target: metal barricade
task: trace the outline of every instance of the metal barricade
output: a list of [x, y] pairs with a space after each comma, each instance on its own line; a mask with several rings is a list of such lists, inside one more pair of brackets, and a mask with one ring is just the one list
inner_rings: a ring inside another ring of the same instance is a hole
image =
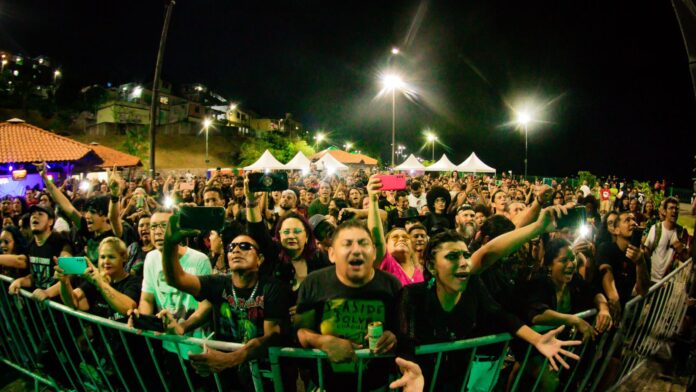
[[[8, 288], [13, 279], [0, 274], [0, 361], [34, 380], [37, 390], [41, 383], [57, 390], [93, 391], [186, 390], [194, 391], [191, 369], [179, 356], [179, 368], [163, 368], [161, 355], [160, 342], [169, 341], [177, 344], [205, 346], [222, 351], [232, 351], [242, 348], [241, 344], [135, 330], [122, 323], [74, 310], [61, 304], [50, 301], [39, 303], [31, 298], [31, 293], [20, 289], [20, 295], [8, 295]], [[185, 384], [172, 386], [172, 376], [183, 378]], [[214, 375], [214, 384], [217, 390], [223, 390], [218, 376]], [[251, 373], [260, 374], [254, 362]]]
[[687, 288], [692, 272], [693, 260], [689, 259], [651, 287], [645, 296], [637, 296], [626, 303], [620, 325], [590, 389], [592, 391], [596, 390], [612, 360], [621, 360], [617, 378], [609, 390], [613, 390], [643, 365], [650, 356], [654, 355], [661, 347], [665, 347], [677, 333], [687, 310], [688, 296]]
[[[464, 352], [469, 351], [468, 355], [470, 366], [461, 369], [464, 374], [463, 381], [458, 389], [462, 391], [471, 390], [476, 382], [471, 383], [472, 370], [478, 362], [477, 352], [483, 348], [494, 345], [502, 345], [500, 352], [491, 362], [492, 372], [489, 376], [490, 381], [484, 389], [490, 391], [499, 383], [505, 380], [499, 380], [500, 373], [509, 351], [509, 345], [513, 338], [510, 334], [505, 333], [496, 335], [487, 336], [453, 342], [424, 345], [416, 347], [415, 352], [417, 358], [427, 355], [436, 355], [433, 375], [427, 375], [430, 383], [424, 387], [429, 391], [436, 390], [437, 380], [443, 356], [450, 352]], [[304, 359], [315, 363], [305, 367], [316, 367], [316, 387], [320, 390], [324, 390], [325, 384], [325, 378], [323, 372], [323, 362], [328, 360], [326, 353], [317, 349], [285, 348], [271, 347], [269, 351], [274, 390], [283, 391], [281, 358]], [[362, 391], [363, 387], [362, 382], [366, 361], [377, 358], [394, 358], [393, 354], [376, 356], [366, 349], [356, 350], [357, 366], [357, 390]], [[522, 390], [521, 380], [524, 375], [529, 358], [532, 353], [531, 345], [526, 345], [522, 358], [517, 358], [521, 365], [514, 378], [510, 391]], [[569, 371], [568, 377], [564, 379], [564, 390], [577, 390], [570, 385], [576, 385], [580, 379], [577, 373], [577, 364], [572, 364], [571, 370], [562, 369], [558, 376]], [[547, 370], [547, 362], [545, 359], [540, 366], [541, 371], [535, 376], [532, 387], [524, 390], [537, 390], [540, 386], [540, 381]], [[589, 346], [594, 346], [593, 342], [589, 341], [570, 350], [578, 353], [581, 357]], [[589, 319], [596, 315], [596, 310], [589, 310], [576, 315], [582, 318]], [[552, 327], [536, 326], [535, 330], [542, 333], [548, 331]], [[598, 340], [599, 345], [604, 345], [606, 335]], [[399, 374], [392, 374], [390, 379], [399, 378]], [[576, 338], [577, 332], [573, 332], [571, 339]]]

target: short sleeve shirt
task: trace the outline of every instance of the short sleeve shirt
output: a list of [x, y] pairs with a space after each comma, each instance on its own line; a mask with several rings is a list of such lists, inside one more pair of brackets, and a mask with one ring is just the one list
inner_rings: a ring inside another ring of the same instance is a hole
[[54, 283], [53, 274], [53, 269], [55, 265], [54, 257], [56, 258], [60, 256], [62, 250], [69, 246], [69, 242], [67, 238], [56, 232], [52, 232], [46, 241], [40, 246], [32, 239], [28, 253], [30, 266], [34, 287], [44, 289], [48, 288]]
[[[142, 291], [154, 295], [157, 309], [161, 310], [166, 309], [178, 320], [186, 320], [198, 307], [198, 303], [192, 295], [183, 292], [167, 284], [162, 269], [162, 253], [158, 250], [153, 250], [147, 254], [144, 262]], [[188, 247], [186, 252], [179, 260], [184, 272], [199, 276], [212, 274], [212, 268], [206, 255]], [[178, 352], [183, 358], [188, 359], [188, 351], [199, 350], [200, 346], [179, 345], [179, 350], [174, 342], [163, 341], [163, 347], [170, 352]], [[202, 338], [203, 332], [199, 327], [190, 336]]]
[[621, 304], [625, 304], [632, 296], [633, 289], [636, 283], [636, 268], [634, 263], [626, 257], [625, 253], [621, 251], [615, 243], [611, 242], [604, 242], [599, 246], [596, 259], [600, 267], [605, 264], [611, 267], [617, 291], [619, 295]]
[[[83, 280], [79, 287], [84, 293], [89, 305], [89, 313], [105, 318], [114, 320], [121, 319], [125, 319], [126, 316], [115, 311], [108, 303], [96, 287], [87, 281]], [[123, 279], [118, 282], [112, 283], [111, 287], [115, 290], [125, 295], [134, 300], [137, 304], [140, 298], [142, 283], [142, 276], [134, 276], [129, 274]]]

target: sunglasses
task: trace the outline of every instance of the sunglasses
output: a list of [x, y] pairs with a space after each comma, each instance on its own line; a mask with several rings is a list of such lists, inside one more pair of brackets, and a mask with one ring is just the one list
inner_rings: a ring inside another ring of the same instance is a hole
[[229, 244], [228, 248], [228, 252], [232, 252], [237, 246], [243, 251], [248, 251], [252, 249], [258, 251], [258, 248], [253, 244], [249, 242], [233, 242]]

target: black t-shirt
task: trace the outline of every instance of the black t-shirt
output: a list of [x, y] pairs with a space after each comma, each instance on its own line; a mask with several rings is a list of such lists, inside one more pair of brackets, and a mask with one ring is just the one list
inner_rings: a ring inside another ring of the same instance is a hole
[[[103, 239], [110, 237], [115, 236], [114, 232], [110, 229], [99, 235], [95, 235], [95, 233], [88, 231], [86, 219], [82, 216], [78, 233], [80, 243], [85, 244], [86, 250], [84, 255], [90, 259], [93, 263], [97, 262], [99, 255], [99, 245]], [[84, 249], [79, 249], [81, 255]]]
[[50, 287], [53, 283], [53, 269], [56, 264], [53, 257], [57, 258], [64, 249], [69, 250], [70, 246], [69, 241], [66, 237], [56, 232], [52, 232], [48, 238], [41, 246], [37, 245], [34, 239], [32, 238], [28, 254], [30, 266], [34, 287], [44, 289]]
[[597, 255], [596, 259], [601, 271], [601, 266], [605, 264], [610, 266], [614, 278], [617, 291], [619, 295], [621, 304], [624, 305], [632, 296], [633, 289], [636, 283], [636, 268], [635, 263], [625, 256], [625, 252], [621, 251], [616, 243], [612, 242], [605, 242], [600, 245], [597, 251]]
[[[523, 285], [518, 292], [517, 298], [522, 302], [523, 306], [519, 308], [519, 315], [527, 322], [531, 324], [534, 317], [549, 309], [561, 312], [557, 299], [555, 285], [549, 276], [545, 275], [541, 275], [536, 277]], [[594, 298], [597, 293], [594, 287], [584, 280], [580, 275], [576, 273], [567, 285], [567, 291], [570, 297], [570, 314], [578, 313], [589, 309], [594, 308]]]
[[[310, 273], [300, 287], [297, 308], [298, 315], [314, 309], [316, 323], [311, 329], [325, 335], [331, 335], [352, 341], [358, 344], [368, 345], [364, 338], [367, 333], [368, 324], [377, 321], [382, 322], [384, 330], [396, 333], [396, 306], [401, 284], [393, 275], [376, 269], [373, 279], [361, 288], [346, 287], [337, 277], [335, 265]], [[356, 390], [357, 377], [355, 373], [357, 368], [355, 363], [325, 366], [324, 375], [328, 390]], [[367, 363], [367, 369], [364, 374], [364, 380], [368, 389], [376, 388], [387, 383], [388, 369], [393, 360], [372, 360]]]
[[[419, 345], [454, 341], [481, 336], [483, 329], [487, 334], [506, 332], [513, 334], [524, 325], [518, 318], [502, 309], [492, 298], [480, 278], [471, 274], [468, 284], [459, 301], [449, 313], [443, 309], [437, 297], [435, 285], [429, 288], [426, 282], [405, 286], [401, 297], [399, 313], [401, 338], [399, 345], [400, 355], [413, 359], [415, 355], [415, 347]], [[470, 350], [461, 350], [443, 354], [435, 390], [459, 390], [470, 358]], [[436, 356], [419, 356], [418, 361], [428, 385], [434, 371]]]
[[[126, 315], [121, 314], [115, 311], [107, 302], [96, 287], [83, 279], [78, 288], [82, 289], [89, 304], [89, 313], [95, 315], [113, 320], [120, 319], [125, 319]], [[142, 284], [142, 276], [136, 276], [128, 275], [118, 282], [111, 283], [112, 288], [134, 300], [137, 304], [140, 299]]]
[[253, 288], [235, 288], [237, 303], [234, 299], [231, 275], [208, 275], [199, 277], [201, 289], [196, 301], [209, 300], [213, 306], [213, 316], [215, 335], [215, 339], [232, 342], [244, 343], [254, 338], [264, 336], [263, 320], [274, 320], [282, 322], [289, 318], [290, 296], [289, 289], [276, 280], [264, 277], [260, 278], [256, 291], [252, 297]]

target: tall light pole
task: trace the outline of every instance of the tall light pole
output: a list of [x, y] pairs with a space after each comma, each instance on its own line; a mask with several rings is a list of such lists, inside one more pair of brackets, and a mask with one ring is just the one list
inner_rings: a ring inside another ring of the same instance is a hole
[[435, 143], [438, 139], [436, 135], [431, 132], [430, 132], [425, 136], [427, 136], [427, 140], [432, 144], [432, 155], [431, 160], [435, 161], [434, 160], [434, 153]]
[[397, 90], [402, 91], [405, 86], [403, 79], [399, 76], [395, 74], [387, 74], [382, 77], [382, 83], [385, 90], [391, 92], [392, 102], [392, 129], [391, 152], [391, 166], [393, 167], [395, 164], [395, 98]]
[[213, 121], [209, 118], [205, 118], [203, 122], [203, 129], [205, 133], [205, 161], [207, 165], [209, 162], [209, 145], [208, 141], [209, 129]]
[[528, 126], [532, 119], [531, 115], [525, 111], [519, 111], [517, 115], [516, 121], [519, 126], [523, 127], [525, 136], [525, 147], [524, 170], [524, 175], [526, 180], [527, 175], [528, 163]]
[[150, 177], [155, 178], [155, 154], [156, 132], [155, 128], [157, 123], [159, 99], [159, 82], [163, 61], [165, 45], [172, 13], [175, 2], [174, 0], [168, 0], [163, 27], [159, 44], [155, 68], [150, 111], [149, 136], [149, 165]]
[[321, 147], [320, 146], [320, 143], [325, 139], [325, 135], [322, 133], [317, 133], [317, 134], [314, 138], [316, 141], [317, 148]]

